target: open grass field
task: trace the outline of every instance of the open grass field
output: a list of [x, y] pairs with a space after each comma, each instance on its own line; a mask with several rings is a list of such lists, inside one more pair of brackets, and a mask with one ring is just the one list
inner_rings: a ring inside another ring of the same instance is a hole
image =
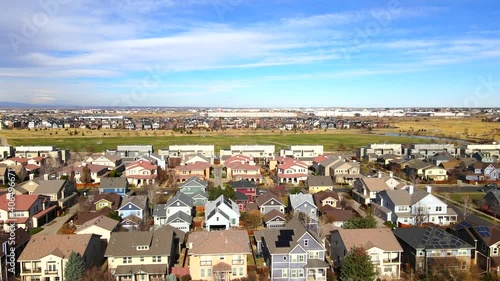
[[392, 118], [385, 120], [390, 124], [398, 128], [395, 129], [387, 129], [388, 132], [399, 133], [407, 133], [431, 136], [451, 138], [466, 139], [472, 140], [477, 139], [495, 140], [500, 142], [500, 124], [492, 122], [482, 122], [480, 118], [431, 118], [420, 117], [416, 118]]
[[359, 132], [348, 130], [338, 130], [333, 133], [323, 132], [312, 132], [304, 133], [260, 131], [236, 131], [239, 133], [195, 132], [191, 134], [181, 134], [168, 131], [98, 131], [80, 130], [78, 135], [69, 136], [64, 129], [53, 129], [40, 131], [25, 131], [5, 130], [0, 132], [0, 136], [6, 138], [9, 144], [14, 146], [29, 145], [54, 145], [60, 148], [68, 148], [74, 151], [93, 151], [97, 152], [113, 148], [118, 145], [151, 144], [157, 149], [166, 148], [171, 144], [214, 144], [216, 150], [227, 148], [232, 144], [274, 144], [279, 149], [295, 144], [317, 144], [324, 145], [326, 151], [338, 150], [341, 144], [349, 149], [372, 143], [423, 143], [430, 142], [430, 140], [418, 139], [407, 137], [393, 137], [371, 134], [363, 134]]

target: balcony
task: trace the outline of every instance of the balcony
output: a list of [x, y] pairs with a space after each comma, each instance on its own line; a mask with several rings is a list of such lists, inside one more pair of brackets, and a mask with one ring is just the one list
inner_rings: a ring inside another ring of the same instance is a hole
[[395, 257], [397, 258], [389, 259], [385, 258], [383, 259], [383, 263], [399, 263], [399, 257]]
[[243, 265], [244, 264], [244, 260], [242, 259], [240, 260], [233, 260], [232, 263], [234, 265]]
[[44, 273], [45, 271], [45, 275], [57, 275], [58, 273], [58, 271], [56, 270], [45, 270]]
[[23, 274], [31, 274], [36, 273], [38, 274], [42, 272], [41, 267], [37, 267], [39, 268], [22, 268], [21, 270]]

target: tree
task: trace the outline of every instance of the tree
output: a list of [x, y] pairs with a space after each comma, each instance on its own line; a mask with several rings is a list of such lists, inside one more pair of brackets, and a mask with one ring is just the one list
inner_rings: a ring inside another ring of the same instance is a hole
[[73, 252], [72, 251], [69, 257], [64, 270], [65, 280], [72, 281], [82, 281], [84, 276], [85, 268], [85, 264], [80, 254]]
[[461, 208], [461, 212], [464, 219], [467, 218], [468, 215], [471, 214], [472, 206], [472, 200], [470, 196], [471, 195], [466, 195], [463, 199], [463, 204]]
[[104, 281], [114, 281], [117, 279], [107, 270], [102, 270], [98, 267], [94, 266], [85, 271], [84, 276], [82, 281], [97, 281], [95, 280]]
[[159, 197], [158, 195], [159, 195], [157, 191], [159, 190], [158, 185], [154, 184], [146, 184], [148, 185], [144, 185], [144, 189], [146, 192], [149, 202], [150, 213], [151, 215], [154, 208], [154, 205], [156, 205]]
[[259, 210], [251, 210], [253, 211], [246, 212], [241, 214], [241, 221], [243, 221], [247, 229], [254, 229], [261, 225], [262, 220], [262, 216]]
[[370, 255], [367, 254], [364, 248], [360, 247], [353, 247], [345, 258], [344, 260], [344, 264], [341, 269], [341, 273], [340, 278], [343, 281], [373, 281], [376, 276]]
[[86, 184], [91, 183], [92, 181], [90, 169], [86, 166], [83, 166], [82, 168], [82, 172], [80, 176], [80, 182]]
[[165, 281], [177, 281], [177, 277], [171, 273], [171, 274], [165, 277]]
[[342, 228], [347, 229], [359, 229], [376, 228], [377, 226], [377, 222], [374, 216], [370, 213], [365, 217], [361, 217], [359, 216], [353, 217], [343, 223]]
[[415, 209], [414, 213], [415, 217], [415, 225], [419, 226], [428, 221], [428, 208], [425, 206], [419, 204], [414, 207]]

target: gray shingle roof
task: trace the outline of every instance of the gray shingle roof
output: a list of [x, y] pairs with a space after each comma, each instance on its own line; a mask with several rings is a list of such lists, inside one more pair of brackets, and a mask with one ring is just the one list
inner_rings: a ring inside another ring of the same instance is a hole
[[331, 177], [329, 176], [308, 176], [307, 182], [308, 186], [333, 186], [333, 181]]
[[183, 212], [176, 212], [175, 214], [169, 217], [166, 223], [169, 224], [173, 222], [178, 219], [182, 219], [181, 220], [186, 222], [190, 224], [192, 224], [191, 223], [193, 219], [191, 216]]
[[[124, 232], [112, 232], [105, 255], [107, 257], [113, 256], [117, 257], [128, 256], [151, 256], [156, 255], [169, 256], [172, 248], [172, 242], [174, 239], [174, 233], [172, 229], [165, 229], [163, 230], [159, 229], [154, 231]], [[137, 246], [147, 246], [150, 248], [146, 250], [138, 250]]]
[[135, 196], [124, 196], [120, 207], [121, 208], [125, 206], [129, 203], [131, 203], [142, 209], [145, 209], [147, 204], [147, 196], [141, 195], [139, 195]]
[[33, 193], [34, 194], [53, 194], [59, 192], [63, 187], [66, 184], [67, 180], [42, 180], [44, 181], [40, 181], [38, 186]]
[[191, 178], [187, 180], [183, 183], [179, 185], [179, 188], [183, 188], [184, 186], [193, 185], [193, 183], [195, 183], [199, 185], [207, 187], [208, 186], [208, 182], [207, 181], [203, 181], [198, 178], [194, 177]]
[[174, 196], [167, 201], [166, 206], [169, 207], [173, 204], [174, 204], [178, 201], [179, 201], [184, 204], [191, 207], [193, 206], [193, 202], [192, 198], [185, 194], [181, 192], [177, 192]]
[[309, 203], [310, 205], [315, 206], [313, 198], [311, 194], [304, 194], [300, 193], [298, 194], [293, 194], [289, 195], [290, 203], [291, 207], [294, 209], [305, 202]]
[[124, 177], [104, 177], [106, 178], [102, 178], [100, 182], [99, 188], [123, 188], [127, 186], [127, 179]]

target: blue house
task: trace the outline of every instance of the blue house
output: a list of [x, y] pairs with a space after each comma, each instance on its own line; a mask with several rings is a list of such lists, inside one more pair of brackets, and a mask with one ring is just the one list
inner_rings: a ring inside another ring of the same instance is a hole
[[262, 254], [270, 270], [270, 280], [294, 280], [303, 281], [307, 280], [326, 281], [328, 265], [325, 261], [325, 248], [314, 235], [307, 231], [305, 227], [299, 220], [296, 216], [280, 229], [269, 229], [254, 232], [257, 245], [257, 253]]
[[318, 220], [318, 209], [315, 204], [312, 194], [306, 194], [301, 193], [297, 194], [293, 194], [289, 195], [289, 205], [290, 211], [296, 214], [299, 213], [303, 213], [310, 218], [310, 224], [316, 224]]
[[107, 178], [102, 178], [100, 181], [99, 190], [99, 194], [108, 193], [114, 193], [118, 194], [122, 196], [125, 196], [128, 191], [129, 184], [128, 183], [127, 179], [124, 177], [105, 177]]
[[144, 221], [148, 214], [148, 200], [147, 196], [124, 196], [120, 207], [117, 212], [122, 219], [121, 225], [126, 228], [131, 229], [138, 229], [140, 224]]
[[193, 200], [193, 206], [197, 207], [201, 206], [205, 206], [205, 204], [208, 200], [207, 188], [208, 188], [208, 181], [203, 181], [195, 177], [193, 177], [182, 183], [179, 187], [180, 189], [179, 191], [189, 197]]

